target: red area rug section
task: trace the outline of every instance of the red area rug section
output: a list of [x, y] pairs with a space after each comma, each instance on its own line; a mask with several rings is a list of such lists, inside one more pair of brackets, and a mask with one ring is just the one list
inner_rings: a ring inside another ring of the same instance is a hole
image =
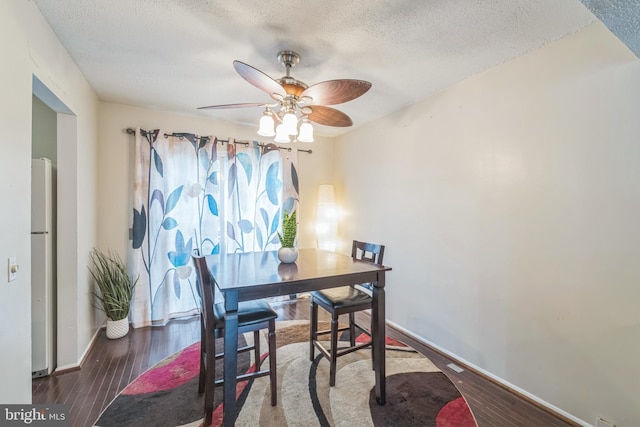
[[144, 373], [137, 379], [123, 390], [121, 394], [126, 395], [133, 395], [173, 389], [187, 382], [199, 374], [199, 353], [200, 349], [199, 344], [195, 344], [188, 347], [168, 363], [163, 366], [154, 368]]
[[[405, 347], [409, 347], [406, 344], [400, 341], [394, 339], [387, 336], [386, 338], [385, 336], [385, 341], [387, 346]], [[369, 336], [363, 333], [356, 337], [356, 343], [366, 343], [370, 341], [371, 340]]]
[[445, 405], [438, 414], [436, 418], [436, 423], [437, 427], [476, 427], [476, 423], [472, 414], [466, 402], [462, 396]]

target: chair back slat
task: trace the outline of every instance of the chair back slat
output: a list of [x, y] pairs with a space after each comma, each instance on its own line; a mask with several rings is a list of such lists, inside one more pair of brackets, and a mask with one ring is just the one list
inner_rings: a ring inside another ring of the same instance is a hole
[[202, 306], [201, 309], [203, 326], [206, 330], [213, 331], [215, 330], [214, 304], [214, 293], [210, 275], [206, 263], [206, 259], [204, 256], [200, 257], [194, 254], [193, 258], [196, 268], [198, 285], [200, 293]]
[[375, 264], [382, 265], [383, 261], [384, 252], [385, 246], [371, 243], [354, 240], [352, 247], [352, 258], [356, 260], [369, 262]]

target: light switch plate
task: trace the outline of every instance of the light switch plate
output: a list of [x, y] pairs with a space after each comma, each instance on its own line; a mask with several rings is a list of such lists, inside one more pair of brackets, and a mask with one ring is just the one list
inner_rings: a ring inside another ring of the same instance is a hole
[[15, 257], [12, 257], [8, 259], [8, 281], [10, 282], [16, 279], [17, 277], [17, 273], [19, 268], [17, 264], [16, 259]]

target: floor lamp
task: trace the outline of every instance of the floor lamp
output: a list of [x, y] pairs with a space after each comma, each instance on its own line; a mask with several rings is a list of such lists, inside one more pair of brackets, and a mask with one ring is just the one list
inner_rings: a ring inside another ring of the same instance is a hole
[[319, 249], [334, 251], [336, 250], [337, 231], [337, 211], [335, 201], [334, 185], [320, 185], [318, 191], [318, 199], [316, 219], [316, 231], [318, 246]]

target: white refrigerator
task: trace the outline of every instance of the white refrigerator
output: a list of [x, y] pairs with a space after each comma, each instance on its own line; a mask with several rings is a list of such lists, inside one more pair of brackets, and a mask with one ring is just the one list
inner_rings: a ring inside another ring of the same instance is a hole
[[52, 276], [53, 268], [52, 224], [53, 196], [53, 183], [51, 163], [49, 159], [32, 159], [32, 180], [31, 191], [32, 197], [31, 220], [31, 287], [32, 309], [32, 378], [49, 375], [55, 367], [54, 355], [55, 331], [55, 296], [54, 281]]

